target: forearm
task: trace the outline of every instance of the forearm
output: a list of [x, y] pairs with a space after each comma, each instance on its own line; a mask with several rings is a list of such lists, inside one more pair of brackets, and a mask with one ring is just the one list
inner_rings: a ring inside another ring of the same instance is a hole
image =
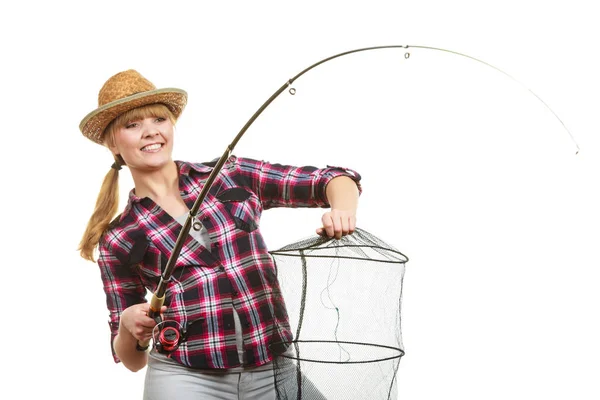
[[344, 210], [355, 214], [358, 206], [359, 192], [357, 185], [354, 180], [346, 176], [338, 176], [329, 182], [326, 188], [326, 196], [331, 209]]
[[147, 351], [139, 351], [136, 349], [137, 339], [131, 335], [129, 331], [122, 326], [119, 326], [119, 331], [113, 342], [113, 347], [115, 352], [125, 367], [134, 372], [138, 371], [146, 366], [148, 358]]

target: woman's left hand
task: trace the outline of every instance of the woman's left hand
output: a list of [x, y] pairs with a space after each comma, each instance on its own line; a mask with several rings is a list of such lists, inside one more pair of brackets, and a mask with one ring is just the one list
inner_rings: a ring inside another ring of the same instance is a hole
[[323, 236], [334, 237], [339, 240], [343, 236], [353, 233], [356, 227], [356, 218], [355, 213], [347, 210], [331, 209], [331, 211], [325, 213], [322, 217], [322, 227], [317, 229], [316, 233]]

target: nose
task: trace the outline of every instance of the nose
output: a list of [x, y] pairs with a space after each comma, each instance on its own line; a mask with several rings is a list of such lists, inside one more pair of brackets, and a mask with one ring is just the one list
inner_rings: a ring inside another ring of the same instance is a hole
[[160, 132], [158, 128], [152, 121], [148, 121], [148, 119], [146, 119], [143, 123], [143, 137], [145, 138], [154, 136], [160, 134]]

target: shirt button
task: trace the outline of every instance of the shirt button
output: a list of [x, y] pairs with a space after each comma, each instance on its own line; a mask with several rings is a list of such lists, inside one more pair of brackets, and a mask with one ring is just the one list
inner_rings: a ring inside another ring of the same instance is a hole
[[213, 243], [212, 242], [212, 246], [214, 247], [218, 247], [221, 245], [217, 242]]
[[233, 296], [236, 297], [239, 295], [239, 292], [234, 290], [232, 293]]
[[225, 270], [225, 267], [223, 266], [219, 266], [218, 270], [222, 272], [226, 271]]

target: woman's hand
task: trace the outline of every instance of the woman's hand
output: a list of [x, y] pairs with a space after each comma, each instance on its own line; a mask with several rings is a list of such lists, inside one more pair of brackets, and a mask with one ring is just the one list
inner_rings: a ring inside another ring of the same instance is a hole
[[322, 227], [316, 230], [317, 234], [339, 239], [343, 236], [353, 233], [356, 227], [356, 212], [358, 203], [359, 191], [356, 183], [350, 178], [346, 176], [339, 176], [332, 179], [328, 184], [326, 188], [326, 196], [331, 207], [330, 211], [325, 213], [322, 217]]
[[[124, 329], [139, 342], [148, 342], [152, 337], [153, 328], [156, 326], [156, 322], [151, 318], [147, 316], [150, 307], [149, 303], [141, 303], [129, 307], [122, 312], [120, 320], [119, 333]], [[161, 307], [161, 315], [166, 310], [166, 306]]]
[[356, 227], [356, 217], [354, 211], [336, 209], [332, 209], [331, 211], [325, 213], [322, 217], [322, 227], [317, 229], [316, 233], [323, 236], [334, 237], [339, 240], [343, 236], [353, 233]]
[[[138, 351], [136, 345], [142, 342], [150, 342], [152, 335], [152, 330], [156, 326], [156, 322], [151, 318], [147, 316], [150, 307], [148, 303], [141, 303], [129, 307], [123, 311], [121, 315], [118, 333], [113, 342], [113, 348], [117, 356], [129, 370], [135, 372], [140, 370], [147, 365], [148, 355], [147, 351]], [[161, 317], [166, 308], [164, 305], [161, 309]]]

